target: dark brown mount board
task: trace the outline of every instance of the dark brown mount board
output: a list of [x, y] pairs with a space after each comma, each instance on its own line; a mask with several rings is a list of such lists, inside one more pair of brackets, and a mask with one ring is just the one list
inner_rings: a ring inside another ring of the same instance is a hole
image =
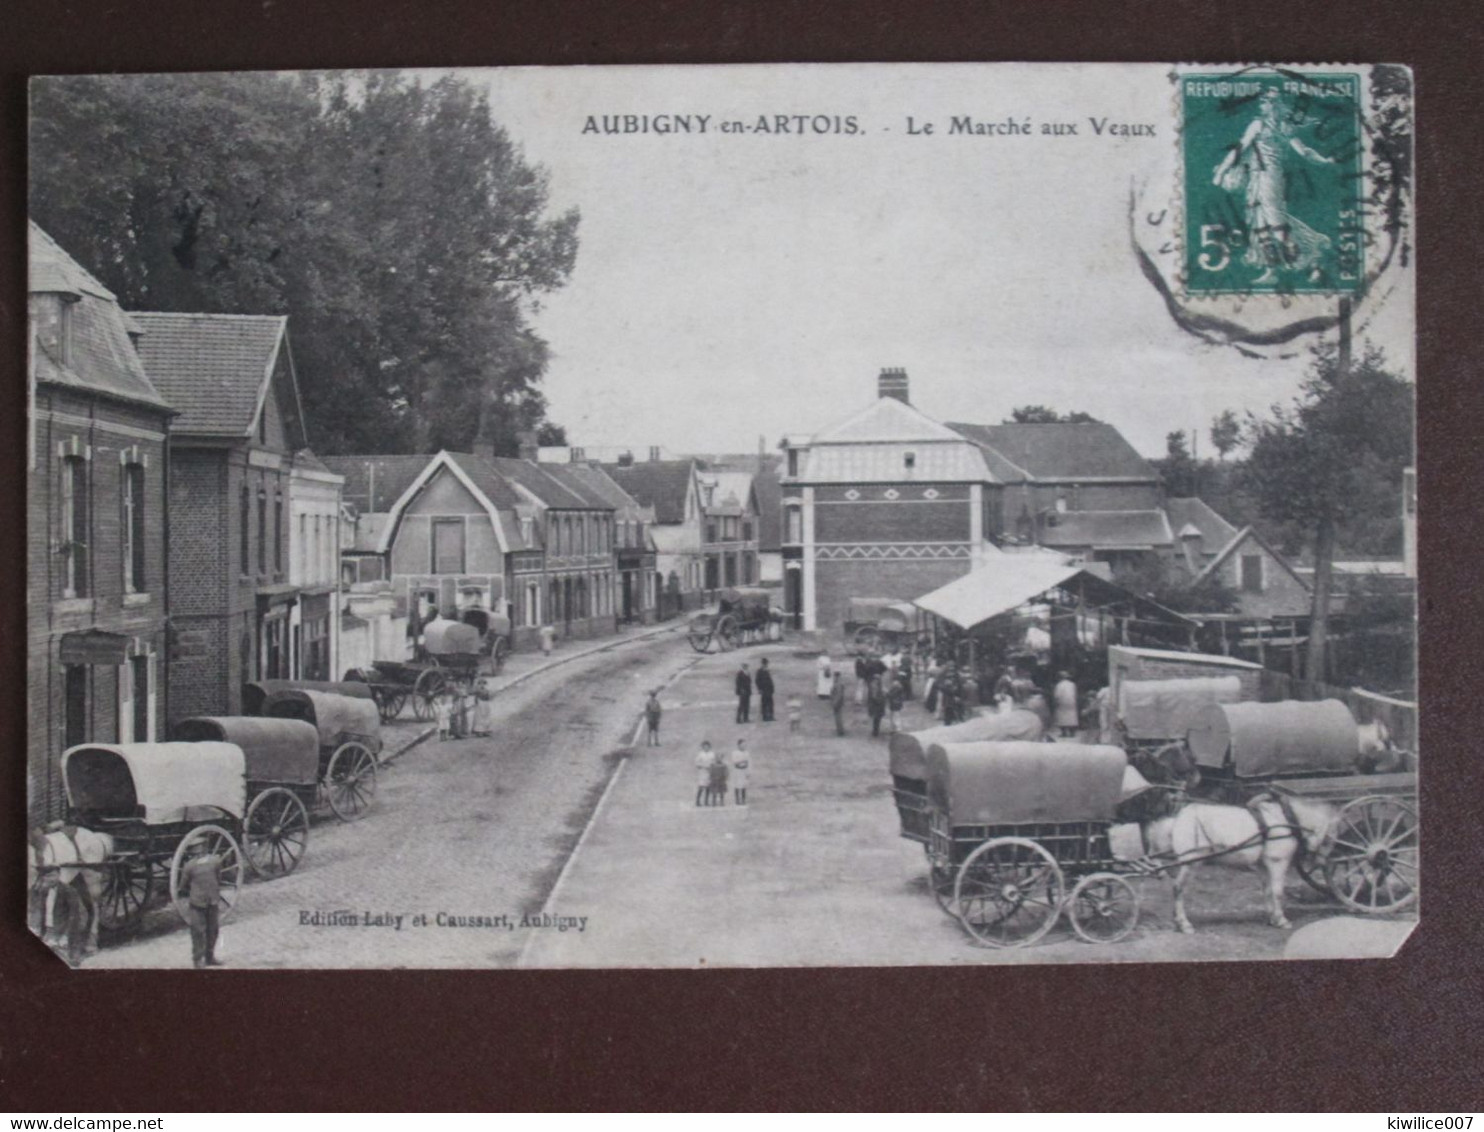
[[[1476, 14], [1465, 4], [1055, 4], [716, 3], [611, 4], [374, 3], [312, 6], [252, 2], [55, 5], [26, 1], [12, 14], [2, 55], [4, 356], [17, 379], [23, 361], [26, 75], [37, 73], [398, 66], [835, 61], [1397, 61], [1416, 73], [1422, 613], [1425, 925], [1393, 962], [967, 969], [541, 973], [463, 972], [76, 974], [59, 964], [23, 928], [24, 781], [19, 757], [0, 778], [8, 867], [0, 870], [0, 1102], [8, 1109], [56, 1112], [223, 1109], [634, 1108], [1345, 1109], [1432, 1113], [1479, 1108], [1484, 1092], [1484, 965], [1477, 942], [1481, 917], [1479, 687], [1476, 484], [1484, 480], [1476, 434], [1481, 147], [1476, 81], [1483, 37]], [[25, 684], [21, 606], [0, 607], [4, 750], [21, 751]], [[22, 529], [23, 417], [15, 379], [7, 429], [4, 526]], [[23, 563], [16, 549], [3, 557], [8, 592], [21, 593]]]

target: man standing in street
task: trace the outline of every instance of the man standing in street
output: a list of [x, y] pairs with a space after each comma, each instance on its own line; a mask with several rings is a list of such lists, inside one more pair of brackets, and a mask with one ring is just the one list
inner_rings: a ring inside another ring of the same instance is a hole
[[188, 902], [187, 917], [191, 935], [193, 963], [196, 968], [224, 965], [214, 955], [219, 932], [221, 857], [207, 851], [204, 839], [182, 871], [182, 882]]
[[660, 740], [659, 736], [662, 716], [662, 708], [657, 695], [657, 689], [650, 693], [644, 709], [647, 734], [647, 746], [660, 746]]
[[830, 702], [834, 717], [837, 735], [842, 737], [845, 733], [844, 723], [845, 691], [841, 675], [837, 670], [833, 677], [833, 682], [830, 695]]
[[774, 694], [775, 688], [768, 660], [765, 658], [761, 660], [755, 683], [760, 699], [761, 720], [765, 722], [774, 721], [775, 716], [774, 705]]
[[738, 701], [736, 715], [736, 722], [740, 724], [750, 721], [750, 704], [753, 688], [753, 682], [747, 664], [743, 662], [735, 678], [735, 689]]

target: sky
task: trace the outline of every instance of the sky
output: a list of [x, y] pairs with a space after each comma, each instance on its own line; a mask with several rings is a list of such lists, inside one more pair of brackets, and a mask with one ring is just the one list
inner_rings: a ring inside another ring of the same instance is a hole
[[[1024, 403], [1085, 411], [1116, 425], [1140, 452], [1160, 456], [1171, 429], [1199, 430], [1203, 453], [1211, 418], [1224, 409], [1261, 411], [1296, 394], [1308, 360], [1303, 355], [1254, 359], [1197, 340], [1178, 328], [1136, 263], [1129, 237], [1129, 196], [1178, 208], [1179, 140], [1169, 68], [1005, 65], [530, 69], [463, 72], [489, 88], [494, 117], [549, 176], [553, 210], [576, 206], [582, 214], [577, 266], [566, 288], [545, 298], [533, 321], [554, 353], [545, 384], [550, 419], [564, 425], [573, 445], [660, 445], [680, 451], [748, 451], [834, 424], [875, 397], [875, 375], [886, 365], [908, 370], [913, 403], [935, 418], [996, 422]], [[1387, 296], [1358, 310], [1358, 337], [1381, 344], [1402, 372], [1414, 376], [1413, 283], [1406, 275]], [[950, 133], [955, 117], [997, 126], [1028, 122], [1032, 133]], [[1097, 134], [1090, 120], [1153, 125], [1154, 137]], [[649, 133], [604, 134], [615, 116], [648, 116]], [[661, 116], [690, 115], [691, 133], [654, 133]], [[1076, 135], [1040, 133], [1051, 122], [1077, 125]], [[724, 121], [755, 127], [741, 135], [721, 131]]]

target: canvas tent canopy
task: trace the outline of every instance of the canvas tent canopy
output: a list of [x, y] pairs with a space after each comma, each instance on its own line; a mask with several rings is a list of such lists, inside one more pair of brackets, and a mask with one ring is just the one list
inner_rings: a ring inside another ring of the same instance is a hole
[[1059, 555], [1005, 553], [994, 558], [990, 563], [915, 600], [914, 605], [968, 631], [999, 615], [1008, 613], [1056, 589], [1063, 589], [1095, 607], [1123, 605], [1138, 616], [1170, 626], [1193, 627], [1196, 622], [1104, 579], [1081, 566], [1069, 563]]
[[927, 750], [929, 798], [934, 807], [947, 814], [952, 826], [1111, 821], [1122, 798], [1126, 756], [1121, 748], [1098, 745], [1056, 744], [1032, 742], [931, 743]]
[[234, 744], [223, 742], [192, 743], [168, 742], [162, 743], [87, 744], [69, 749], [63, 756], [63, 776], [69, 807], [74, 811], [121, 819], [139, 818], [151, 826], [188, 821], [210, 820], [218, 811], [240, 819], [247, 809], [244, 752]]
[[182, 720], [174, 729], [174, 737], [180, 741], [200, 744], [210, 742], [229, 742], [241, 748], [245, 758], [246, 777], [250, 782], [308, 786], [317, 784], [319, 768], [319, 734], [313, 726], [301, 720], [242, 716], [238, 717], [195, 717]]
[[440, 618], [430, 622], [423, 629], [423, 639], [426, 650], [431, 656], [476, 655], [481, 651], [481, 634], [479, 629], [473, 625]]
[[370, 686], [364, 682], [350, 681], [343, 682], [298, 680], [260, 680], [243, 684], [243, 713], [248, 716], [259, 716], [264, 714], [264, 705], [269, 697], [281, 691], [295, 689], [334, 693], [340, 695], [371, 700], [373, 696]]
[[1124, 680], [1119, 687], [1118, 715], [1131, 739], [1183, 739], [1200, 712], [1210, 704], [1234, 704], [1242, 699], [1241, 681], [1236, 675], [1216, 677], [1198, 677], [1161, 680]]
[[1198, 714], [1187, 735], [1187, 744], [1199, 767], [1222, 769], [1229, 764], [1233, 774], [1241, 778], [1292, 774], [1354, 772], [1358, 753], [1357, 725], [1347, 706], [1337, 699], [1312, 702], [1288, 701], [1265, 703], [1210, 704]]
[[374, 753], [380, 751], [380, 717], [375, 701], [300, 689], [287, 689], [270, 696], [265, 706], [265, 715], [281, 719], [301, 720], [316, 727], [320, 748], [333, 747], [351, 739], [366, 742]]
[[987, 714], [974, 717], [961, 723], [931, 728], [915, 732], [896, 732], [889, 739], [890, 773], [895, 777], [921, 781], [927, 778], [927, 748], [935, 743], [941, 744], [981, 741], [1018, 741], [1035, 742], [1041, 738], [1043, 730], [1040, 718], [1032, 711], [1017, 709], [1001, 714]]

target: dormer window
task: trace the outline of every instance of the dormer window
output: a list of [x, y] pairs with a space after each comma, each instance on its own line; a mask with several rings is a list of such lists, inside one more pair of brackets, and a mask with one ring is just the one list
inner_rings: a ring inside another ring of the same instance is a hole
[[787, 474], [791, 477], [797, 477], [799, 474], [799, 450], [791, 447], [787, 452]]

